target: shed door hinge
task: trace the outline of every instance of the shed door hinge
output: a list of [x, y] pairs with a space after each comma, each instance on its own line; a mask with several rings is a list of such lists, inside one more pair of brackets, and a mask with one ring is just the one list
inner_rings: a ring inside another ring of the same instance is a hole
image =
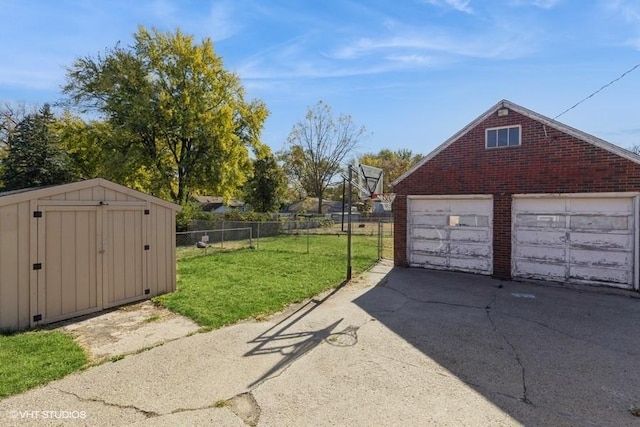
[[42, 264], [40, 263], [36, 263], [34, 264], [33, 265], [33, 270], [41, 270], [42, 268]]
[[150, 214], [150, 210], [149, 209], [145, 209], [144, 211], [144, 215], [148, 215]]
[[42, 211], [34, 211], [33, 213], [33, 217], [36, 218], [41, 218], [42, 216]]
[[150, 294], [150, 289], [145, 289], [144, 292], [145, 296], [146, 295]]
[[149, 250], [150, 249], [150, 245], [146, 244], [148, 245], [144, 245], [144, 250]]
[[33, 321], [36, 322], [41, 321], [42, 319], [42, 315], [40, 314], [38, 314], [33, 316]]

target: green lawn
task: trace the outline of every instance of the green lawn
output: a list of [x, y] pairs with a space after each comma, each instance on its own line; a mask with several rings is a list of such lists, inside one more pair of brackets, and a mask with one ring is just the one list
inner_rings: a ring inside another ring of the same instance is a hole
[[87, 362], [86, 353], [73, 340], [70, 336], [60, 332], [50, 331], [38, 331], [7, 335], [0, 335], [0, 398], [19, 393], [34, 387], [62, 377], [83, 367]]
[[[216, 328], [244, 319], [277, 312], [292, 303], [301, 301], [340, 284], [346, 279], [346, 235], [299, 235], [261, 238], [256, 249], [243, 249], [232, 251], [220, 251], [210, 250], [209, 255], [196, 257], [188, 256], [178, 261], [178, 290], [174, 293], [160, 296], [155, 299], [170, 309], [192, 319], [206, 328]], [[367, 269], [377, 261], [377, 236], [354, 236], [352, 242], [352, 270], [354, 275]]]

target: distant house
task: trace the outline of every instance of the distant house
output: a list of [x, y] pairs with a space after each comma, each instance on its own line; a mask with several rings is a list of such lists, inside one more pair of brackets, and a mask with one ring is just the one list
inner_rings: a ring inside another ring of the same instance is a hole
[[243, 211], [246, 205], [245, 202], [237, 199], [232, 199], [226, 204], [223, 197], [207, 196], [193, 196], [192, 198], [201, 208], [205, 212], [223, 213], [234, 210], [238, 210]]
[[[318, 197], [307, 197], [307, 198], [294, 203], [289, 206], [285, 212], [295, 214], [304, 213], [318, 213]], [[324, 214], [336, 212], [341, 212], [342, 208], [342, 202], [338, 201], [323, 199], [322, 204], [321, 213]]]

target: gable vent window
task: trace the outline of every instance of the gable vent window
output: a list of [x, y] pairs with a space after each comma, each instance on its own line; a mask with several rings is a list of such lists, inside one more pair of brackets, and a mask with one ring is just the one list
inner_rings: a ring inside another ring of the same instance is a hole
[[486, 148], [497, 148], [502, 147], [517, 146], [521, 145], [521, 126], [517, 126], [493, 128], [486, 129]]

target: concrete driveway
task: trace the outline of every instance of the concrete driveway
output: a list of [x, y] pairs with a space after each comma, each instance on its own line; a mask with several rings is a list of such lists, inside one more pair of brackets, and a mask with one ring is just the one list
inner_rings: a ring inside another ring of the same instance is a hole
[[332, 293], [317, 298], [265, 322], [249, 322], [168, 342], [161, 346], [77, 373], [38, 389], [0, 401], [0, 425], [106, 425], [166, 426], [181, 425], [255, 425], [266, 426], [335, 425], [540, 426], [640, 426], [640, 418], [633, 416], [631, 408], [640, 407], [640, 301], [637, 294], [576, 287], [568, 288], [501, 281], [470, 275], [412, 269], [395, 269], [383, 262], [364, 277]]

